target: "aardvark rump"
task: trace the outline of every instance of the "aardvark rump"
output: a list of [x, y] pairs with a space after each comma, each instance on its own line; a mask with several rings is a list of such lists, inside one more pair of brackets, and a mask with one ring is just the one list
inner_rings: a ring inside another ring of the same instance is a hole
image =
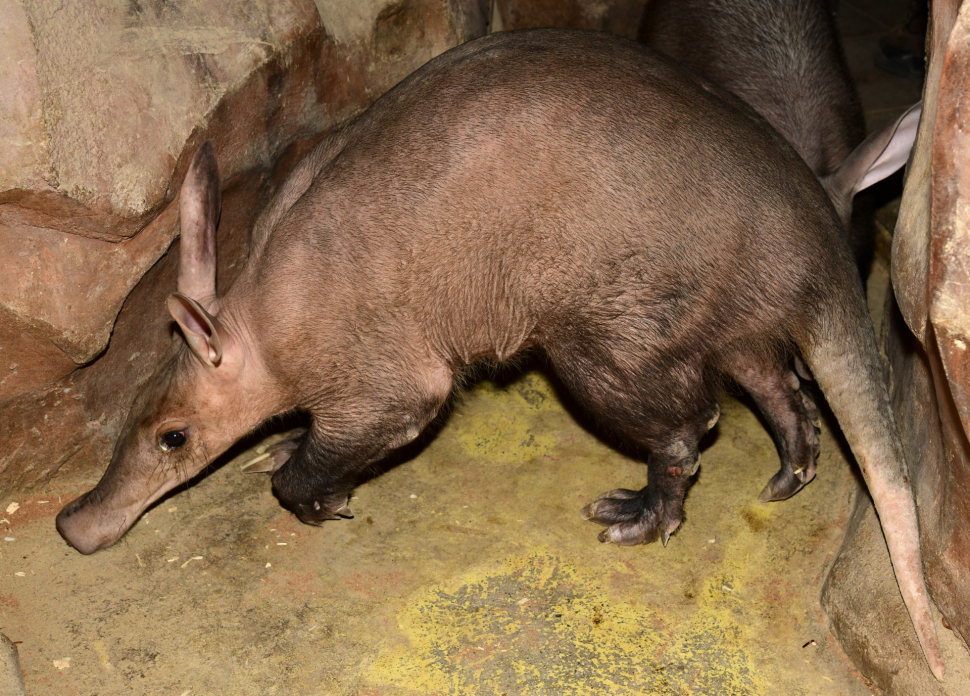
[[[863, 113], [846, 66], [831, 8], [826, 0], [650, 0], [638, 34], [639, 40], [720, 84], [760, 113], [793, 147], [821, 181], [842, 220], [862, 276], [867, 275], [874, 240], [871, 205], [864, 205], [853, 214], [854, 195], [899, 170], [907, 161], [916, 133], [920, 112], [918, 106], [864, 140]], [[766, 416], [782, 456], [782, 466], [758, 496], [764, 502], [789, 498], [814, 478], [816, 471], [814, 455], [819, 444], [814, 436], [815, 406], [792, 370], [778, 371], [773, 364], [755, 361], [731, 371], [731, 376], [751, 395]]]

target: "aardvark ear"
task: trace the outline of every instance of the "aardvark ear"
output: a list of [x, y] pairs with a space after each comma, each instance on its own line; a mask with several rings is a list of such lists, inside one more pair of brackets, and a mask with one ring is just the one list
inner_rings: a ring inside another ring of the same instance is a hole
[[895, 121], [872, 134], [851, 152], [837, 170], [821, 179], [822, 184], [829, 194], [844, 222], [851, 208], [854, 195], [891, 175], [906, 164], [914, 143], [920, 119], [922, 102], [911, 107]]
[[231, 339], [216, 317], [212, 316], [195, 300], [180, 292], [175, 292], [168, 299], [168, 307], [172, 316], [181, 328], [191, 350], [205, 364], [211, 367], [217, 367], [222, 361], [224, 345], [228, 345]]
[[193, 158], [180, 190], [179, 213], [181, 239], [177, 290], [186, 296], [207, 303], [216, 298], [216, 228], [221, 208], [221, 196], [218, 166], [211, 141], [206, 141], [199, 148]]

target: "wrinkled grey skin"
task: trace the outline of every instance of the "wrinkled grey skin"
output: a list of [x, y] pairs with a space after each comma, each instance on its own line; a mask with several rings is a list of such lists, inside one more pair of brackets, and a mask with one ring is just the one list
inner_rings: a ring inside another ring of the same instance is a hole
[[608, 430], [648, 452], [649, 483], [642, 491], [613, 490], [582, 510], [584, 517], [604, 525], [601, 540], [625, 545], [667, 539], [682, 521], [684, 494], [698, 463], [698, 440], [716, 422], [721, 378], [750, 356], [780, 365], [787, 345], [797, 347], [820, 384], [860, 464], [880, 513], [900, 586], [932, 666], [942, 672], [922, 571], [914, 505], [867, 309], [837, 214], [815, 177], [791, 148], [749, 108], [719, 88], [635, 43], [596, 33], [542, 30], [491, 35], [438, 56], [396, 87], [343, 131], [319, 144], [298, 166], [256, 226], [250, 259], [227, 295], [215, 299], [214, 233], [218, 186], [212, 147], [200, 148], [182, 188], [182, 227], [189, 239], [177, 292], [167, 303], [187, 343], [159, 372], [128, 420], [108, 469], [95, 490], [63, 508], [57, 529], [85, 554], [116, 541], [153, 499], [194, 475], [267, 417], [299, 408], [310, 414], [309, 432], [273, 457], [273, 487], [280, 501], [307, 523], [348, 516], [347, 499], [361, 471], [419, 434], [446, 402], [457, 374], [482, 357], [504, 360], [531, 346], [541, 348], [572, 395]]

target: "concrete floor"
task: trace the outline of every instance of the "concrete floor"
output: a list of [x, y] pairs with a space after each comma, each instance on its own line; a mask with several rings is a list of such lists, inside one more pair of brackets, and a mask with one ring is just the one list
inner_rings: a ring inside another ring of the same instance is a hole
[[[356, 519], [307, 528], [277, 505], [267, 477], [239, 472], [247, 453], [155, 506], [119, 544], [87, 558], [68, 548], [53, 529], [53, 516], [63, 503], [96, 483], [98, 475], [64, 474], [41, 493], [0, 501], [0, 629], [19, 644], [28, 690], [33, 696], [85, 694], [432, 696], [629, 694], [868, 695], [825, 627], [817, 599], [825, 568], [837, 550], [855, 486], [854, 474], [828, 427], [823, 430], [818, 479], [791, 500], [767, 505], [756, 502], [759, 490], [779, 466], [774, 444], [749, 406], [728, 397], [687, 502], [687, 519], [668, 546], [621, 548], [596, 542], [597, 527], [580, 519], [578, 510], [597, 495], [616, 487], [642, 487], [646, 468], [600, 441], [570, 414], [543, 373], [529, 370], [518, 378], [480, 382], [460, 398], [443, 429], [416, 456], [359, 487], [352, 503]], [[860, 2], [843, 2], [840, 20], [872, 127], [892, 118], [919, 96], [919, 87], [868, 69], [875, 42], [889, 22]]]
[[53, 529], [53, 515], [63, 502], [95, 483], [97, 476], [56, 481], [42, 496], [17, 499], [0, 557], [2, 631], [18, 641], [30, 694], [192, 694], [351, 694], [361, 696], [639, 694], [868, 694], [839, 653], [824, 625], [817, 599], [824, 568], [838, 547], [854, 486], [853, 473], [826, 428], [817, 480], [788, 502], [760, 505], [756, 495], [778, 466], [774, 445], [757, 418], [740, 402], [728, 398], [687, 503], [687, 520], [668, 545], [623, 548], [596, 542], [597, 526], [581, 520], [577, 511], [593, 497], [616, 486], [641, 487], [646, 469], [597, 440], [564, 409], [546, 377], [532, 371], [507, 383], [481, 382], [461, 398], [443, 430], [417, 457], [360, 486], [352, 503], [356, 518], [308, 528], [278, 506], [266, 476], [240, 473], [243, 456], [159, 504], [117, 545], [86, 558], [68, 548]]

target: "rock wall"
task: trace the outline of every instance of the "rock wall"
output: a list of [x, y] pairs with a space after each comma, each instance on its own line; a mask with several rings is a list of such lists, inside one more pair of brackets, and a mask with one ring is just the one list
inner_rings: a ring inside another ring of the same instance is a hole
[[[197, 0], [80, 0], [62, 5], [36, 0], [0, 0], [0, 258], [4, 259], [0, 283], [0, 491], [30, 487], [54, 475], [66, 462], [78, 467], [103, 465], [134, 394], [150, 373], [170, 340], [163, 300], [175, 283], [168, 277], [177, 248], [177, 192], [193, 152], [204, 139], [213, 139], [227, 188], [220, 240], [243, 255], [252, 218], [274, 184], [269, 167], [292, 144], [284, 169], [311, 140], [357, 114], [397, 82], [432, 57], [457, 44], [487, 33], [490, 0], [234, 0], [222, 4]], [[220, 282], [232, 279], [229, 266]]]
[[[970, 3], [953, 0], [937, 0], [933, 5], [923, 114], [893, 241], [893, 296], [889, 297], [883, 341], [890, 370], [892, 396], [918, 507], [921, 543], [928, 586], [946, 624], [962, 644], [952, 659], [967, 663], [966, 645], [970, 636], [970, 492], [970, 300], [970, 142], [962, 106], [970, 87]], [[823, 587], [822, 601], [833, 629], [850, 658], [883, 692], [899, 696], [966, 693], [935, 682], [922, 658], [912, 625], [899, 619], [906, 614], [888, 563], [885, 542], [877, 530], [869, 498], [861, 496], [839, 555]]]

